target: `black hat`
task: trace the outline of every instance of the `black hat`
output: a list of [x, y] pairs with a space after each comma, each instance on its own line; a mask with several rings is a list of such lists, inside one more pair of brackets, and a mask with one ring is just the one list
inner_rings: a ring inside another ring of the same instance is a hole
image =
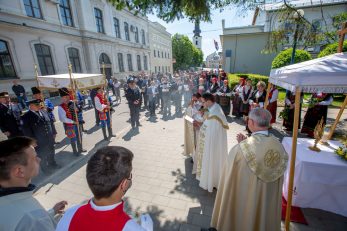
[[64, 96], [69, 96], [69, 92], [67, 88], [63, 87], [65, 88], [62, 88], [58, 89], [59, 93], [59, 94], [61, 97]]
[[27, 106], [28, 105], [33, 104], [41, 104], [42, 100], [38, 99], [32, 99], [34, 100], [26, 101]]
[[134, 78], [130, 77], [128, 80], [128, 83], [134, 83], [135, 82]]
[[32, 87], [31, 90], [33, 95], [36, 94], [40, 94], [41, 93], [40, 89], [36, 87]]
[[9, 96], [8, 92], [0, 92], [0, 97], [9, 97]]

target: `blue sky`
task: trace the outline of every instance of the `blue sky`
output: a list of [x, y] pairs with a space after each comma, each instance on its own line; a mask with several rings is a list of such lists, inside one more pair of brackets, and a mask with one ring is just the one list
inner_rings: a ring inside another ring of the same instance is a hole
[[[220, 37], [218, 36], [222, 34], [222, 19], [225, 19], [225, 27], [234, 27], [250, 25], [252, 20], [253, 15], [253, 11], [249, 11], [241, 14], [241, 15], [237, 13], [234, 7], [229, 7], [222, 11], [216, 10], [212, 11], [212, 22], [208, 23], [202, 22], [200, 25], [202, 40], [202, 49], [204, 54], [204, 58], [215, 51], [213, 40], [216, 40], [218, 43], [221, 51]], [[177, 20], [172, 23], [167, 23], [153, 15], [148, 15], [148, 18], [152, 21], [157, 21], [168, 29], [166, 30], [173, 35], [176, 33], [187, 35], [192, 41], [194, 27], [194, 23], [188, 21], [188, 19], [182, 19], [178, 21]]]

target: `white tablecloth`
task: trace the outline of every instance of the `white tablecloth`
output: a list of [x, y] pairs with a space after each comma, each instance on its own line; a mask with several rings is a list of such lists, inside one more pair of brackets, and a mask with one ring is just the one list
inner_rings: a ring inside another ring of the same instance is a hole
[[[342, 160], [340, 157], [334, 154], [334, 150], [342, 144], [336, 141], [329, 141], [330, 147], [318, 145], [322, 152], [317, 152], [311, 151], [308, 147], [313, 145], [314, 141], [313, 139], [300, 138], [297, 143], [297, 149], [295, 169], [293, 201], [292, 205], [304, 208], [316, 208], [336, 213], [347, 217], [347, 161]], [[292, 147], [292, 137], [285, 137], [282, 142], [282, 143], [290, 158]], [[284, 178], [283, 192], [286, 199], [287, 199], [288, 192], [289, 172], [290, 160]]]

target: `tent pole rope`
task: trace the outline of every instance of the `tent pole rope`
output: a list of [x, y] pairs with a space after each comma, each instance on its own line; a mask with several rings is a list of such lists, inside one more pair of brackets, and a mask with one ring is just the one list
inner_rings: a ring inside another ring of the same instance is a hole
[[329, 134], [327, 138], [329, 140], [331, 139], [338, 123], [347, 104], [347, 95], [345, 95], [345, 98], [343, 103], [335, 120], [334, 123], [331, 128], [329, 132]]
[[69, 73], [70, 83], [72, 94], [72, 99], [74, 106], [74, 112], [76, 120], [76, 124], [78, 133], [78, 138], [80, 142], [81, 146], [82, 145], [82, 141], [80, 131], [80, 126], [78, 118], [76, 101], [75, 100], [75, 96], [76, 94], [74, 81], [72, 79], [72, 67], [71, 63], [69, 63], [68, 68]]
[[299, 115], [300, 105], [301, 91], [298, 86], [297, 88], [296, 86], [295, 101], [294, 124], [293, 128], [292, 149], [290, 159], [290, 163], [289, 180], [288, 189], [287, 206], [286, 210], [285, 227], [285, 231], [289, 231], [290, 220], [291, 214], [291, 209], [293, 192], [293, 188], [295, 169], [296, 153], [297, 145], [297, 141], [299, 122]]
[[[103, 61], [102, 66], [102, 72], [105, 83], [104, 88], [104, 93], [106, 90], [106, 97], [103, 98], [105, 98], [107, 103], [110, 104], [109, 106], [111, 107], [111, 104], [108, 98], [109, 95], [107, 87], [108, 83], [107, 78], [106, 80], [105, 65]], [[108, 112], [109, 113], [110, 125], [111, 130], [112, 128], [112, 120], [111, 111], [110, 109], [112, 108], [110, 108]]]
[[268, 97], [269, 99], [269, 93], [272, 86], [272, 85], [269, 81], [268, 83], [266, 95], [266, 97], [264, 105], [264, 109], [266, 109], [269, 103], [268, 101], [269, 101]]

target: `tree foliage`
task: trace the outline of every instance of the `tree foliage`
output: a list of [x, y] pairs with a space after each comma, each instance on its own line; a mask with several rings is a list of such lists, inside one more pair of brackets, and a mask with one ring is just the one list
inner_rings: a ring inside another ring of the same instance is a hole
[[[319, 54], [318, 56], [319, 58], [322, 57], [336, 53], [337, 53], [338, 43], [337, 41], [336, 43], [330, 44], [323, 49]], [[343, 50], [343, 52], [347, 52], [347, 41], [344, 41], [343, 46], [342, 52]]]
[[[279, 53], [274, 59], [272, 63], [272, 68], [278, 68], [289, 65], [291, 61], [292, 52], [292, 48], [289, 48]], [[298, 63], [312, 59], [311, 55], [306, 51], [304, 50], [299, 50], [297, 49], [295, 53], [294, 63]]]
[[203, 58], [203, 54], [201, 50], [197, 49], [189, 39], [188, 37], [183, 35], [177, 34], [175, 34], [172, 38], [172, 47], [173, 57], [176, 61], [177, 62], [173, 64], [174, 70], [183, 69], [187, 69], [190, 67], [196, 66], [200, 66], [202, 62]]
[[107, 0], [110, 2], [119, 10], [126, 8], [136, 14], [140, 13], [144, 15], [149, 14], [155, 14], [159, 18], [167, 22], [172, 22], [172, 21], [181, 19], [186, 17], [192, 21], [198, 20], [203, 21], [211, 21], [211, 11], [217, 9], [221, 11], [226, 7], [230, 5], [234, 5], [239, 6], [240, 10], [245, 9], [249, 9], [253, 8], [258, 5], [257, 1], [249, 0]]

